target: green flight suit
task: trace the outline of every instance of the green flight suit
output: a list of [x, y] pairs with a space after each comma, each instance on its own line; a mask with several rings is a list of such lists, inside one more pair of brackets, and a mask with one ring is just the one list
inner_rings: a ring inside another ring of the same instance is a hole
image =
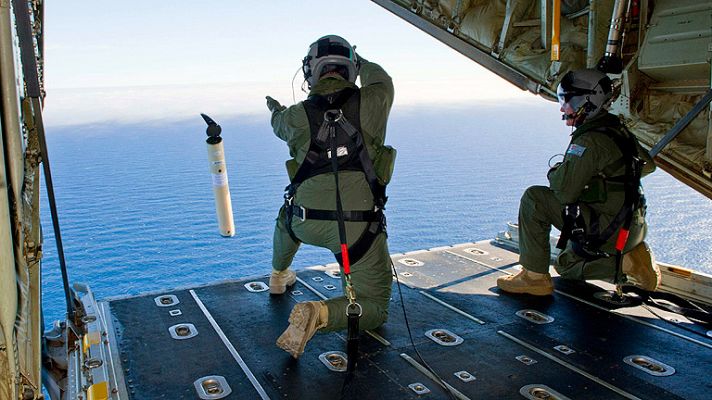
[[[387, 319], [392, 280], [391, 263], [385, 233], [381, 233], [361, 259], [351, 266], [351, 278], [357, 301], [362, 307], [363, 312], [359, 322], [361, 329], [368, 330], [382, 325]], [[387, 120], [394, 99], [394, 89], [390, 76], [378, 65], [364, 60], [360, 69], [361, 88], [360, 93], [360, 124], [365, 144], [372, 160], [378, 157], [384, 145]], [[301, 102], [286, 109], [273, 111], [271, 122], [275, 134], [287, 143], [293, 160], [287, 161], [287, 169], [291, 179], [308, 152], [311, 136], [309, 123], [304, 106]], [[336, 196], [334, 176], [330, 172], [309, 178], [302, 183], [296, 192], [294, 203], [309, 209], [336, 210]], [[341, 253], [337, 221], [302, 220], [295, 216], [292, 221], [292, 229], [297, 238], [304, 243], [327, 248], [333, 253]], [[344, 211], [361, 210], [373, 210], [373, 196], [363, 171], [341, 171], [339, 175], [339, 190]], [[274, 270], [283, 271], [289, 267], [301, 243], [294, 241], [287, 231], [284, 206], [277, 217], [273, 241], [273, 254], [272, 265]], [[319, 331], [331, 331], [345, 329], [347, 325], [346, 308], [348, 301], [344, 295], [326, 301], [329, 311], [328, 325]], [[353, 83], [337, 78], [326, 78], [318, 81], [309, 93], [323, 95], [337, 92], [348, 87], [357, 87]], [[367, 227], [368, 222], [347, 222], [345, 224], [348, 245], [353, 245]], [[346, 285], [342, 269], [342, 286]]]
[[[550, 246], [549, 237], [552, 225], [561, 230], [563, 226], [562, 212], [564, 205], [579, 202], [588, 229], [590, 229], [592, 212], [599, 216], [599, 225], [601, 230], [605, 229], [622, 207], [625, 197], [622, 184], [607, 181], [603, 178], [625, 175], [625, 168], [622, 162], [622, 152], [613, 140], [600, 130], [604, 129], [615, 134], [629, 134], [617, 117], [606, 112], [583, 124], [574, 131], [563, 161], [548, 172], [549, 187], [535, 186], [528, 188], [523, 195], [520, 203], [519, 220], [520, 263], [525, 269], [540, 273], [548, 273], [550, 261]], [[615, 256], [587, 261], [573, 252], [570, 241], [566, 249], [558, 256], [554, 267], [563, 278], [581, 280], [597, 279], [613, 281], [616, 273]], [[644, 239], [647, 231], [644, 207], [635, 211], [630, 228], [630, 235], [623, 253], [630, 251]], [[643, 171], [643, 176], [650, 173], [656, 168], [648, 153], [637, 144], [639, 157], [646, 161]], [[606, 253], [615, 255], [615, 244], [618, 234], [617, 230], [600, 249]]]

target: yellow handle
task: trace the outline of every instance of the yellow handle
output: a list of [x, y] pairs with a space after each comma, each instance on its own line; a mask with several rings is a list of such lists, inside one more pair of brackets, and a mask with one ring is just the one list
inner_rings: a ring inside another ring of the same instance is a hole
[[552, 20], [551, 53], [551, 61], [560, 61], [560, 18], [561, 14], [560, 10], [561, 0], [553, 0], [552, 13]]

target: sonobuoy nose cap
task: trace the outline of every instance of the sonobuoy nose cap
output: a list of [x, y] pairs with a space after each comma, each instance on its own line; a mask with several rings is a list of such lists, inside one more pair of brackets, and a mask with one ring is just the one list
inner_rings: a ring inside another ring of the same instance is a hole
[[221, 127], [211, 118], [205, 114], [201, 113], [202, 117], [208, 125], [207, 130], [206, 128], [206, 133], [208, 137], [207, 142], [213, 144], [219, 143], [222, 139], [220, 137], [221, 131]]

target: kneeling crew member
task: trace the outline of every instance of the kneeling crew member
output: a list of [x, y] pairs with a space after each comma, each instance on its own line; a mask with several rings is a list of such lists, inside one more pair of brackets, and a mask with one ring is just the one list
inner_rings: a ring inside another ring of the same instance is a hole
[[[304, 77], [311, 89], [306, 100], [287, 108], [268, 96], [267, 105], [272, 113], [271, 123], [276, 136], [287, 142], [292, 158], [286, 164], [291, 183], [286, 189], [285, 202], [277, 217], [273, 243], [272, 273], [269, 285], [271, 294], [282, 294], [295, 283], [296, 275], [289, 267], [301, 242], [329, 249], [341, 264], [342, 287], [347, 291], [342, 252], [346, 241], [351, 270], [350, 281], [356, 301], [361, 307], [360, 329], [367, 330], [380, 327], [387, 319], [392, 280], [383, 211], [386, 199], [385, 188], [392, 173], [395, 149], [384, 145], [387, 119], [393, 102], [394, 90], [391, 78], [381, 67], [356, 55], [351, 45], [340, 36], [330, 35], [321, 38], [312, 44], [303, 62]], [[277, 345], [297, 358], [303, 353], [306, 343], [317, 331], [324, 332], [346, 329], [348, 297], [343, 296], [323, 301], [302, 302], [295, 305], [289, 318], [290, 325], [277, 340]], [[360, 73], [362, 88], [354, 84]], [[331, 158], [336, 152], [336, 162]]]
[[618, 117], [607, 112], [606, 107], [612, 97], [612, 82], [603, 72], [588, 69], [568, 72], [558, 86], [557, 93], [566, 125], [574, 127], [570, 144], [562, 161], [548, 171], [549, 186], [530, 186], [522, 196], [519, 211], [519, 223], [520, 263], [523, 268], [517, 275], [498, 278], [497, 286], [507, 292], [537, 295], [551, 295], [554, 289], [549, 271], [550, 257], [549, 237], [552, 225], [563, 232], [558, 247], [563, 249], [555, 264], [555, 268], [562, 278], [580, 280], [599, 279], [621, 284], [625, 273], [629, 282], [653, 292], [660, 283], [660, 273], [649, 247], [643, 241], [646, 235], [645, 204], [639, 179], [656, 169], [653, 161], [631, 133], [621, 124]]

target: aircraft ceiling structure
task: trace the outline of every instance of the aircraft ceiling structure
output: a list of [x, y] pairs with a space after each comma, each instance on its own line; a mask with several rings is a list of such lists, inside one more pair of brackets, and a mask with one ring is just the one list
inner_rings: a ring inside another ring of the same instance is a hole
[[[681, 181], [712, 199], [712, 113], [709, 108], [712, 44], [712, 1], [708, 0], [525, 0], [372, 0], [383, 7], [520, 88], [554, 101], [556, 87], [565, 73], [572, 69], [595, 68], [605, 54], [620, 60], [622, 69], [617, 71], [606, 70], [613, 79], [618, 96], [611, 105], [611, 112], [620, 116], [625, 124], [639, 139], [643, 145], [657, 153], [656, 163]], [[609, 52], [611, 26], [622, 28], [617, 31], [621, 45], [614, 51]], [[702, 110], [696, 115], [687, 115], [692, 110]]]

